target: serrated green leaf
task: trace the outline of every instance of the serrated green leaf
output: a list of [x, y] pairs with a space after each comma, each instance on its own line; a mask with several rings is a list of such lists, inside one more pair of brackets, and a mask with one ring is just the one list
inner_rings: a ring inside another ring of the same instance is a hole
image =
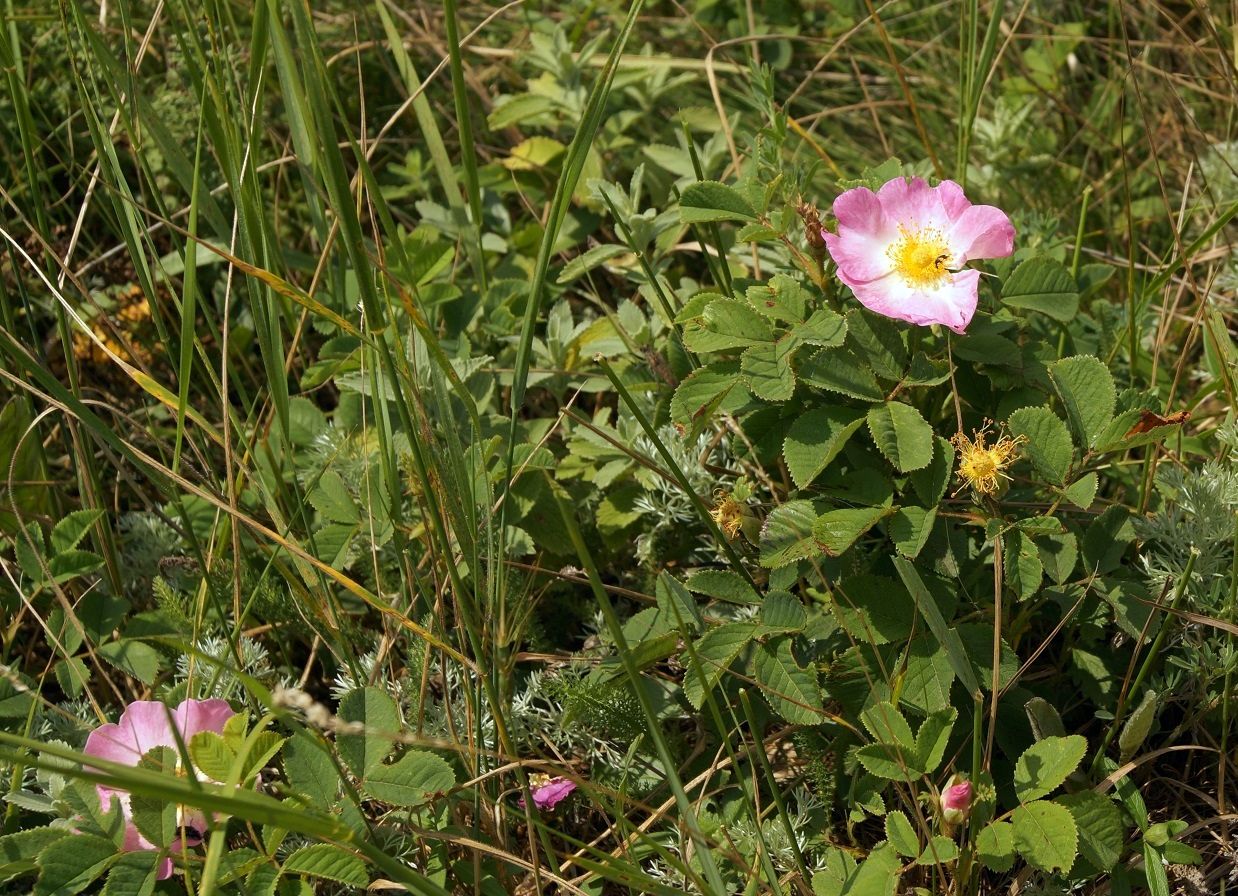
[[[947, 655], [942, 647], [929, 634], [921, 634], [908, 645], [905, 653], [906, 663], [899, 694], [899, 703], [922, 713], [934, 713], [949, 706], [951, 691], [955, 676]], [[914, 615], [914, 607], [909, 611]]]
[[1005, 305], [1038, 311], [1056, 320], [1064, 322], [1072, 320], [1078, 314], [1079, 292], [1074, 279], [1064, 265], [1050, 257], [1038, 256], [1022, 262], [1004, 282], [1000, 298]]
[[684, 344], [689, 350], [700, 353], [753, 346], [773, 342], [773, 334], [766, 319], [754, 311], [747, 303], [723, 298], [711, 302], [705, 306], [698, 318], [688, 322], [684, 329]]
[[120, 857], [116, 846], [105, 838], [88, 834], [79, 834], [71, 837], [57, 840], [49, 844], [39, 853], [37, 861], [40, 873], [34, 889], [34, 896], [68, 896], [81, 892], [101, 876]]
[[242, 781], [249, 781], [263, 769], [279, 752], [287, 739], [273, 731], [262, 731], [253, 734], [248, 753], [245, 758], [246, 766], [242, 773]]
[[556, 281], [560, 286], [576, 279], [608, 261], [631, 252], [627, 246], [615, 244], [601, 244], [591, 248], [573, 258], [561, 271]]
[[930, 774], [936, 771], [943, 760], [953, 726], [957, 716], [957, 710], [952, 707], [930, 713], [917, 731], [915, 742], [918, 767]]
[[818, 516], [811, 502], [796, 500], [781, 504], [769, 514], [762, 528], [760, 540], [760, 563], [763, 567], [774, 569], [820, 553], [820, 549], [813, 537], [814, 526]]
[[942, 864], [953, 861], [958, 858], [959, 852], [957, 843], [952, 839], [940, 834], [933, 836], [930, 842], [916, 860], [916, 864], [921, 866]]
[[364, 734], [340, 734], [337, 739], [337, 751], [357, 777], [364, 778], [371, 770], [379, 765], [391, 751], [394, 737], [400, 729], [399, 713], [394, 699], [385, 691], [374, 686], [352, 690], [341, 699], [338, 714], [343, 721], [362, 724], [366, 730]]
[[814, 671], [799, 666], [791, 652], [791, 638], [783, 637], [757, 646], [753, 656], [755, 678], [763, 696], [772, 708], [788, 721], [794, 724], [812, 725], [822, 722], [822, 694]]
[[1069, 809], [1078, 830], [1078, 846], [1080, 858], [1091, 864], [1097, 872], [1108, 873], [1116, 866], [1121, 857], [1125, 844], [1127, 832], [1121, 811], [1109, 797], [1091, 790], [1087, 790], [1059, 797], [1054, 801]]
[[729, 570], [713, 570], [703, 569], [690, 572], [685, 584], [690, 591], [730, 603], [745, 605], [759, 602], [760, 596], [748, 581], [738, 574]]
[[881, 743], [898, 745], [908, 750], [915, 751], [915, 739], [905, 718], [896, 706], [888, 702], [876, 702], [861, 713], [861, 720], [865, 728], [874, 739]]
[[848, 332], [847, 322], [843, 317], [828, 309], [815, 310], [808, 319], [792, 328], [790, 335], [799, 342], [822, 347], [834, 347], [842, 345]]
[[151, 896], [158, 881], [159, 864], [163, 861], [159, 855], [151, 851], [125, 853], [114, 863], [108, 873], [107, 879], [100, 892], [100, 896]]
[[433, 793], [449, 791], [456, 783], [455, 773], [447, 761], [435, 754], [424, 751], [413, 750], [406, 753], [393, 765], [380, 765], [372, 768], [366, 776], [363, 783], [364, 790], [371, 796], [390, 805], [409, 807], [420, 805]]
[[1112, 571], [1121, 565], [1123, 555], [1134, 539], [1135, 533], [1130, 512], [1120, 505], [1113, 505], [1091, 520], [1085, 531], [1081, 545], [1081, 553], [1084, 572], [1089, 575], [1103, 575]]
[[1020, 450], [1027, 455], [1038, 472], [1052, 483], [1060, 485], [1064, 482], [1073, 458], [1073, 447], [1067, 425], [1046, 407], [1025, 407], [1017, 410], [1008, 417], [1008, 426], [1013, 436], [1025, 438]]
[[889, 525], [890, 537], [899, 553], [913, 560], [923, 548], [931, 532], [936, 519], [937, 508], [928, 509], [915, 506], [899, 507], [890, 520]]
[[915, 768], [915, 758], [910, 749], [895, 744], [873, 743], [858, 748], [855, 753], [862, 766], [871, 774], [883, 779], [909, 782], [914, 781], [921, 777], [921, 772]]
[[54, 669], [57, 681], [64, 692], [68, 695], [74, 697], [80, 696], [91, 680], [91, 672], [89, 667], [80, 657], [68, 657], [57, 662]]
[[977, 857], [984, 866], [994, 871], [1003, 872], [1009, 871], [1014, 865], [1015, 851], [1013, 825], [1009, 822], [993, 822], [983, 829], [977, 837], [976, 844]]
[[333, 845], [327, 844], [314, 844], [295, 850], [283, 863], [283, 875], [301, 874], [317, 878], [329, 880], [349, 886], [363, 888], [369, 885], [369, 877], [364, 862], [353, 854]]
[[1094, 447], [1097, 438], [1113, 417], [1116, 404], [1116, 391], [1111, 374], [1105, 364], [1093, 356], [1074, 356], [1057, 361], [1049, 367], [1050, 377], [1064, 405], [1071, 428], [1080, 443], [1089, 448]]
[[1096, 438], [1094, 447], [1097, 453], [1107, 453], [1121, 451], [1156, 443], [1181, 432], [1182, 421], [1146, 427], [1139, 426], [1140, 431], [1134, 431], [1138, 424], [1144, 423], [1146, 410], [1133, 409], [1116, 416]]
[[227, 781], [236, 761], [236, 755], [222, 736], [214, 731], [201, 731], [191, 737], [187, 744], [190, 758], [195, 768], [214, 781]]
[[845, 578], [834, 587], [832, 609], [840, 625], [853, 637], [871, 644], [884, 644], [901, 640], [909, 636], [914, 619], [915, 607], [910, 596], [895, 580], [865, 573]]
[[1090, 508], [1098, 489], [1098, 475], [1093, 472], [1084, 475], [1062, 491], [1063, 496], [1073, 504], [1081, 509], [1086, 510]]
[[954, 468], [955, 449], [948, 439], [936, 436], [933, 458], [929, 465], [910, 474], [909, 478], [917, 495], [925, 506], [935, 506], [939, 504], [947, 491]]
[[885, 818], [885, 830], [887, 839], [891, 846], [902, 856], [912, 858], [918, 855], [920, 851], [920, 842], [913, 826], [904, 813], [900, 810], [892, 810]]
[[1004, 543], [1005, 547], [1004, 566], [1006, 583], [1021, 601], [1033, 597], [1039, 589], [1042, 581], [1043, 571], [1039, 553], [1032, 539], [1018, 531], [1011, 531], [1005, 536]]
[[832, 406], [812, 409], [799, 416], [790, 426], [782, 449], [789, 473], [798, 489], [806, 487], [835, 459], [848, 440], [864, 423], [864, 413], [852, 408]]
[[1018, 807], [1011, 815], [1014, 847], [1035, 868], [1048, 872], [1068, 870], [1074, 863], [1077, 853], [1078, 835], [1072, 814], [1065, 806], [1046, 801], [1034, 801]]
[[832, 556], [839, 556], [849, 548], [866, 532], [879, 521], [891, 513], [891, 509], [884, 507], [873, 508], [852, 508], [830, 511], [818, 516], [812, 528], [812, 537], [825, 552]]
[[1087, 740], [1078, 734], [1064, 737], [1047, 737], [1030, 746], [1017, 761], [1014, 774], [1014, 786], [1019, 799], [1024, 802], [1040, 799], [1056, 790], [1079, 765], [1087, 750]]
[[1065, 736], [1065, 729], [1057, 709], [1041, 697], [1033, 697], [1025, 705], [1025, 710], [1032, 728], [1034, 738], [1039, 741], [1048, 738]]
[[1078, 559], [1078, 550], [1077, 539], [1073, 533], [1067, 532], [1061, 534], [1042, 537], [1036, 542], [1044, 572], [1058, 585], [1062, 585], [1070, 578]]
[[833, 392], [870, 402], [880, 402], [884, 400], [884, 394], [870, 368], [862, 364], [853, 352], [845, 348], [826, 348], [799, 362], [798, 372], [800, 379], [809, 384]]
[[893, 847], [886, 842], [874, 848], [849, 879], [843, 892], [844, 896], [893, 896], [898, 886], [901, 864]]
[[1139, 704], [1124, 724], [1118, 739], [1120, 761], [1125, 763], [1132, 758], [1145, 741], [1155, 721], [1159, 697], [1155, 690], [1147, 690]]
[[683, 223], [697, 223], [719, 221], [742, 221], [747, 222], [756, 220], [756, 213], [749, 202], [735, 189], [716, 181], [699, 181], [684, 188], [680, 197], [680, 216]]
[[768, 593], [761, 607], [761, 623], [764, 631], [787, 633], [802, 631], [807, 623], [807, 614], [800, 600], [789, 592], [775, 590]]
[[924, 419], [917, 410], [902, 402], [888, 401], [869, 410], [867, 417], [868, 427], [876, 445], [885, 457], [902, 473], [925, 468], [933, 460], [934, 446], [934, 434], [932, 428]]
[[662, 571], [655, 582], [655, 598], [659, 609], [665, 614], [671, 625], [677, 629], [681, 626], [685, 626], [691, 631], [697, 631], [703, 623], [697, 603], [691, 592], [681, 583], [667, 572]]
[[349, 492], [342, 475], [329, 469], [319, 479], [317, 485], [309, 495], [309, 501], [324, 518], [332, 522], [353, 525], [361, 521], [360, 511]]
[[91, 528], [103, 515], [103, 511], [89, 509], [70, 512], [54, 526], [50, 538], [51, 550], [53, 554], [59, 554], [76, 548]]
[[97, 646], [96, 653], [115, 667], [148, 685], [153, 684], [159, 673], [162, 663], [162, 657], [153, 647], [135, 640], [124, 639]]
[[748, 302], [756, 311], [769, 318], [795, 324], [804, 320], [811, 297], [808, 291], [794, 278], [784, 274], [777, 274], [772, 277], [768, 283], [751, 286], [746, 291], [745, 295]]
[[759, 624], [754, 622], [730, 622], [710, 630], [684, 654], [683, 662], [687, 670], [684, 676], [684, 695], [695, 708], [700, 709], [703, 704], [706, 692], [713, 689], [731, 663], [759, 633]]
[[103, 566], [104, 562], [102, 558], [93, 552], [75, 549], [70, 549], [54, 555], [48, 559], [47, 563], [52, 582], [61, 583], [95, 572]]
[[897, 380], [901, 378], [907, 365], [908, 357], [903, 329], [892, 321], [859, 308], [854, 308], [847, 313], [846, 318], [849, 340], [857, 355], [874, 374], [887, 380]]
[[340, 789], [340, 777], [335, 765], [325, 747], [321, 745], [307, 732], [299, 731], [289, 738], [284, 747], [282, 757], [285, 774], [289, 782], [296, 791], [310, 798], [314, 803], [323, 808], [334, 807]]
[[673, 421], [689, 429], [690, 438], [694, 438], [713, 418], [715, 413], [731, 413], [744, 406], [751, 398], [740, 376], [738, 362], [726, 362], [700, 368], [680, 382], [671, 400], [671, 416]]
[[40, 852], [53, 843], [71, 835], [67, 830], [58, 828], [36, 827], [0, 836], [0, 883], [18, 875], [27, 873], [37, 868], [37, 858]]
[[741, 358], [741, 374], [753, 395], [765, 401], [784, 401], [791, 398], [794, 393], [796, 379], [792, 361], [796, 347], [794, 340], [785, 337], [776, 341], [753, 345], [744, 352]]

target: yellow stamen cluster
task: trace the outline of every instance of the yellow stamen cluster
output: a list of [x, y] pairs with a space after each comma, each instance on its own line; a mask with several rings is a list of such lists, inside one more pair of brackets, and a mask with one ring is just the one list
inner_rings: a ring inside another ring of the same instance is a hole
[[734, 499], [729, 492], [720, 492], [716, 497], [715, 505], [710, 514], [715, 523], [728, 539], [734, 539], [740, 531], [744, 517], [744, 505]]
[[899, 225], [899, 238], [887, 248], [887, 254], [894, 266], [895, 271], [908, 285], [921, 287], [934, 285], [950, 275], [951, 255], [944, 234], [936, 228], [928, 227], [913, 230], [905, 226]]
[[960, 479], [979, 495], [990, 496], [997, 492], [1003, 479], [1010, 479], [1004, 472], [1017, 458], [1019, 445], [1025, 440], [1023, 436], [1012, 438], [1003, 435], [991, 446], [986, 445], [984, 428], [974, 434], [974, 441], [960, 431], [950, 440], [959, 453], [957, 472]]

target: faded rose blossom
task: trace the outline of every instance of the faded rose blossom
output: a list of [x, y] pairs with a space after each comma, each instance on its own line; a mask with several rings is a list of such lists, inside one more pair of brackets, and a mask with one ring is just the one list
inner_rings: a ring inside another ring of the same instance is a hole
[[[222, 734], [225, 723], [236, 714], [226, 701], [218, 699], [202, 700], [187, 699], [171, 711], [162, 703], [154, 701], [135, 701], [125, 708], [118, 723], [104, 724], [89, 734], [84, 750], [85, 754], [117, 763], [136, 767], [147, 752], [159, 747], [179, 749], [173, 725], [184, 743], [203, 730]], [[125, 823], [123, 851], [154, 851], [159, 849], [142, 835], [132, 821], [129, 792], [97, 784], [96, 788], [102, 807], [110, 810], [114, 800], [118, 801]], [[178, 823], [181, 829], [179, 851], [201, 844], [208, 820], [201, 810], [185, 807], [178, 810]], [[157, 877], [164, 880], [173, 873], [173, 861], [168, 856], [159, 865]]]
[[[556, 805], [565, 799], [577, 788], [576, 782], [561, 776], [555, 777], [545, 774], [536, 774], [530, 777], [530, 790], [535, 805], [539, 810], [546, 811], [552, 810]], [[521, 807], [525, 807], [525, 801], [522, 796], [518, 802]]]
[[958, 824], [968, 816], [974, 797], [974, 789], [972, 783], [967, 780], [962, 780], [956, 775], [951, 778], [942, 792], [941, 798], [942, 818], [950, 825]]
[[851, 288], [859, 302], [877, 314], [919, 325], [941, 324], [963, 334], [977, 307], [979, 272], [963, 266], [973, 259], [1005, 257], [1012, 253], [1015, 231], [1007, 215], [996, 207], [971, 204], [958, 184], [947, 180], [931, 188], [922, 178], [905, 179], [900, 177], [887, 182], [876, 193], [864, 186], [843, 192], [835, 201], [832, 208], [838, 221], [838, 233], [822, 232], [829, 252], [838, 267], [839, 280]]

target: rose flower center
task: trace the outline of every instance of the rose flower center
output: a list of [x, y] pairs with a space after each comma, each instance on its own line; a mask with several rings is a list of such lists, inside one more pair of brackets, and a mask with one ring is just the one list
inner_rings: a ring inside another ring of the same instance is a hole
[[895, 270], [909, 286], [927, 286], [949, 277], [951, 256], [944, 235], [934, 227], [913, 229], [900, 225], [898, 239], [887, 249], [887, 253], [894, 265]]

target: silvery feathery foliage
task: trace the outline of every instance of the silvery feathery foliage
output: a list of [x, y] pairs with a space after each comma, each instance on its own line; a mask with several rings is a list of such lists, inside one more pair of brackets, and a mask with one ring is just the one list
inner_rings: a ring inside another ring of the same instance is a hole
[[[715, 546], [703, 537], [704, 529], [698, 512], [692, 500], [677, 483], [660, 476], [652, 476], [645, 483], [645, 490], [634, 500], [634, 507], [655, 522], [651, 530], [640, 535], [636, 541], [637, 558], [643, 563], [649, 562], [654, 541], [661, 531], [692, 525], [701, 529], [702, 535], [700, 547], [693, 551], [703, 563], [715, 560]], [[711, 446], [712, 434], [704, 433], [691, 443], [686, 442], [673, 426], [667, 425], [657, 429], [657, 437], [686, 477], [694, 492], [709, 503], [715, 491], [727, 485], [706, 467], [727, 468], [731, 456], [724, 438]], [[634, 451], [663, 465], [662, 457], [653, 441], [642, 433], [633, 442]]]
[[29, 734], [33, 738], [42, 741], [56, 739], [79, 745], [84, 743], [86, 735], [99, 724], [99, 718], [91, 702], [85, 696], [62, 701], [57, 704], [58, 712], [42, 712], [36, 722], [37, 728]]
[[143, 511], [134, 511], [122, 515], [118, 521], [122, 558], [126, 575], [127, 589], [141, 597], [149, 596], [150, 583], [159, 573], [159, 564], [164, 558], [180, 554], [184, 548], [181, 537], [167, 521], [155, 513]]
[[356, 675], [350, 667], [343, 665], [331, 684], [331, 695], [337, 702], [352, 691], [371, 686], [379, 687], [387, 691], [398, 703], [402, 703], [405, 696], [404, 689], [401, 683], [377, 669], [379, 661], [379, 655], [377, 649], [360, 656], [356, 662]]
[[[756, 856], [763, 843], [776, 869], [783, 873], [797, 870], [795, 850], [787, 832], [787, 826], [774, 816], [761, 822], [759, 832], [751, 817], [745, 815], [728, 826], [728, 836], [746, 854]], [[822, 870], [825, 866], [824, 856], [816, 853], [813, 847], [813, 835], [821, 830], [826, 807], [824, 802], [804, 786], [796, 786], [789, 801], [791, 828], [795, 836], [795, 845], [803, 857], [810, 871]]]
[[1150, 582], [1158, 588], [1182, 575], [1193, 550], [1199, 552], [1186, 593], [1197, 609], [1206, 612], [1220, 610], [1218, 602], [1226, 589], [1217, 585], [1227, 582], [1232, 572], [1234, 559], [1233, 550], [1238, 516], [1238, 471], [1220, 462], [1212, 461], [1199, 468], [1186, 471], [1176, 467], [1165, 468], [1158, 476], [1158, 490], [1166, 497], [1166, 505], [1153, 516], [1136, 520], [1136, 530], [1145, 543], [1140, 561]]
[[[564, 723], [565, 709], [561, 698], [564, 688], [563, 679], [573, 679], [576, 685], [584, 674], [573, 666], [555, 673], [533, 672], [513, 700], [510, 715], [513, 736], [519, 744], [535, 752], [545, 752], [548, 748], [556, 754], [565, 758], [584, 759], [590, 767], [620, 767], [625, 756], [614, 742], [599, 737], [585, 726]], [[561, 681], [552, 681], [557, 676]]]
[[1216, 198], [1219, 204], [1238, 199], [1238, 140], [1214, 143], [1200, 158], [1200, 171], [1209, 190]]
[[187, 696], [197, 699], [216, 698], [230, 700], [244, 697], [245, 688], [237, 672], [261, 680], [271, 678], [272, 672], [267, 651], [261, 644], [242, 634], [238, 639], [235, 653], [227, 638], [213, 636], [200, 639], [196, 645], [197, 655], [182, 655], [177, 661], [177, 677], [188, 684]]

